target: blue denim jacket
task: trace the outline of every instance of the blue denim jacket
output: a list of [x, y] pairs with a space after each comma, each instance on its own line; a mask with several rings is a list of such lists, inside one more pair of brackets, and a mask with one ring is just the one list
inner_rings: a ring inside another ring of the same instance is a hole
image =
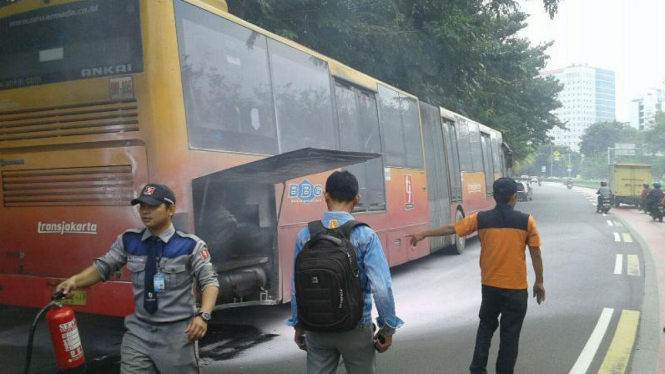
[[[365, 226], [359, 226], [352, 231], [350, 240], [357, 249], [357, 259], [360, 272], [360, 280], [364, 298], [364, 307], [362, 317], [357, 327], [368, 327], [372, 325], [371, 315], [372, 307], [372, 294], [378, 311], [377, 325], [393, 330], [402, 326], [404, 322], [396, 316], [394, 299], [392, 292], [392, 285], [389, 267], [379, 239], [373, 230]], [[325, 227], [331, 227], [331, 221], [337, 220], [335, 227], [340, 227], [349, 220], [353, 220], [353, 216], [347, 212], [334, 211], [323, 214], [322, 222]], [[294, 279], [292, 274], [291, 285], [291, 318], [286, 321], [287, 325], [294, 326], [298, 323]], [[294, 255], [294, 266], [296, 257], [309, 239], [310, 235], [307, 226], [299, 232], [296, 239]]]

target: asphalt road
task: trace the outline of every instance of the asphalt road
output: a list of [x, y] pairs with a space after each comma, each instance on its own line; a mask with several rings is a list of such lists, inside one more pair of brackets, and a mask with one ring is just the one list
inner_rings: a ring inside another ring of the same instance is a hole
[[[516, 373], [530, 374], [585, 373], [615, 373], [630, 372], [634, 350], [633, 337], [639, 343], [640, 336], [636, 334], [645, 288], [642, 250], [626, 228], [611, 215], [596, 214], [589, 197], [576, 190], [568, 190], [562, 185], [546, 184], [535, 188], [533, 201], [518, 203], [517, 209], [534, 215], [542, 238], [547, 300], [539, 306], [532, 297], [523, 329]], [[465, 254], [438, 253], [393, 269], [393, 282], [398, 314], [406, 323], [395, 336], [393, 348], [378, 357], [379, 373], [466, 373], [472, 355], [480, 302], [480, 290], [478, 260], [480, 247], [477, 239], [470, 239]], [[289, 314], [288, 305], [216, 312], [208, 334], [201, 343], [202, 373], [257, 373], [292, 374], [305, 372], [305, 353], [298, 350], [292, 341], [292, 329], [282, 324]], [[121, 319], [78, 314], [78, 320], [86, 355], [94, 373], [117, 373], [122, 325]], [[23, 364], [28, 328], [37, 310], [11, 307], [0, 307], [0, 360], [3, 373], [20, 373]], [[54, 360], [43, 324], [38, 332], [33, 373], [54, 373]], [[490, 373], [498, 350], [498, 340], [496, 335], [490, 359]], [[533, 283], [534, 275], [529, 261], [529, 282]]]

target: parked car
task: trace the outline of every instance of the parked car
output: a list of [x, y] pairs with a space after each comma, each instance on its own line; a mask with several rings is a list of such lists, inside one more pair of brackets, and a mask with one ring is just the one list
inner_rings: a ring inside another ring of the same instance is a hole
[[518, 184], [518, 186], [517, 197], [518, 201], [528, 201], [532, 200], [533, 193], [529, 183], [520, 181], [516, 183]]

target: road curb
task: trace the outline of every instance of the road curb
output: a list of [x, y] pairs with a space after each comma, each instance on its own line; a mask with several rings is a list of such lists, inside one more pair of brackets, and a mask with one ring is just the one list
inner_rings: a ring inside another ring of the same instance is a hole
[[620, 221], [636, 240], [642, 250], [643, 255], [645, 284], [639, 329], [633, 357], [629, 373], [639, 374], [656, 373], [658, 362], [661, 328], [659, 318], [660, 305], [658, 287], [655, 266], [651, 250], [649, 246], [639, 233], [625, 220], [617, 214], [613, 214], [613, 217]]

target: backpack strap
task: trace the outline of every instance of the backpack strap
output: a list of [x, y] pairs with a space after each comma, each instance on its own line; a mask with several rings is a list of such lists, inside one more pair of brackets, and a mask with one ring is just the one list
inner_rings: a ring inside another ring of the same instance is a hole
[[310, 240], [315, 237], [319, 235], [327, 233], [327, 228], [321, 224], [323, 223], [319, 220], [315, 221], [312, 221], [308, 223], [308, 228], [310, 236]]
[[347, 239], [350, 239], [351, 233], [354, 228], [360, 226], [364, 226], [369, 227], [369, 225], [365, 223], [358, 221], [354, 220], [350, 220], [345, 223], [341, 226], [336, 229]]

